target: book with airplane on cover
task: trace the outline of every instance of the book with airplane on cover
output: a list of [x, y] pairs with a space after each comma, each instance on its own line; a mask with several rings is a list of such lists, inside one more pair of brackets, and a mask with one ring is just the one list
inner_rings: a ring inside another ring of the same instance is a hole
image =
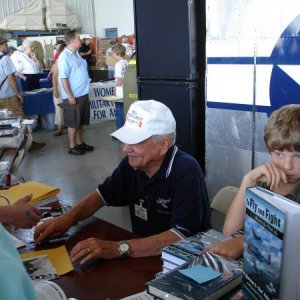
[[225, 237], [222, 233], [217, 231], [213, 229], [210, 229], [204, 232], [200, 232], [186, 239], [181, 240], [171, 245], [167, 246], [162, 249], [162, 258], [164, 262], [164, 267], [167, 270], [171, 270], [180, 265], [200, 254], [201, 251], [209, 246], [228, 239], [230, 239], [233, 237]]
[[183, 299], [195, 300], [204, 299], [218, 299], [242, 283], [243, 270], [241, 260], [230, 260], [212, 253], [203, 253], [182, 265], [162, 276], [147, 283], [147, 292], [151, 295], [160, 299], [176, 300]]
[[300, 251], [300, 241], [298, 233], [300, 226], [300, 205], [282, 196], [259, 187], [247, 188], [246, 197], [246, 210], [244, 234], [245, 239], [244, 250], [244, 286], [248, 293], [255, 299], [300, 299], [299, 279], [300, 277], [300, 260], [298, 259]]

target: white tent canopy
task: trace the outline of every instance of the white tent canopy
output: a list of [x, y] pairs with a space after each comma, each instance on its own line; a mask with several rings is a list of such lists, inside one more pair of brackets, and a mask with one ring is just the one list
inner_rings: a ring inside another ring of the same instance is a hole
[[23, 30], [52, 30], [59, 29], [65, 26], [72, 29], [81, 27], [81, 25], [76, 14], [72, 12], [67, 8], [65, 0], [36, 0], [31, 2], [26, 6], [19, 10], [14, 13], [6, 15], [4, 19], [0, 24], [0, 30], [6, 31]]

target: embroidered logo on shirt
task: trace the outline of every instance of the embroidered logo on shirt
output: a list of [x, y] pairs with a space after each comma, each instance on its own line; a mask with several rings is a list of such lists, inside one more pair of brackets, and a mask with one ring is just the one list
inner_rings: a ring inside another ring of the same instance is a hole
[[168, 208], [168, 205], [171, 201], [170, 197], [169, 199], [158, 198], [156, 201], [157, 204], [159, 204], [166, 209]]

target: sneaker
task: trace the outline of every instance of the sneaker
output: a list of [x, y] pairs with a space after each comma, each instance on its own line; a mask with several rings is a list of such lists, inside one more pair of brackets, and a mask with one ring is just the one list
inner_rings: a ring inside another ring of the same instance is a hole
[[94, 147], [86, 144], [84, 142], [81, 144], [76, 146], [76, 148], [81, 150], [88, 151], [93, 151], [94, 149]]
[[40, 143], [33, 141], [32, 142], [32, 143], [29, 149], [28, 150], [29, 152], [32, 151], [38, 150], [42, 148], [47, 144], [43, 142], [44, 143]]
[[85, 154], [85, 151], [76, 147], [72, 148], [69, 148], [68, 153], [70, 154], [77, 155], [81, 155]]

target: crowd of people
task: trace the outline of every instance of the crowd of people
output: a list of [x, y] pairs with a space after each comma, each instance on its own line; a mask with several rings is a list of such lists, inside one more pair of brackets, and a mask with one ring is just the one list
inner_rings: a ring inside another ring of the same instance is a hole
[[[38, 245], [47, 238], [62, 235], [74, 224], [92, 215], [104, 206], [129, 206], [132, 229], [140, 238], [118, 241], [100, 240], [94, 237], [78, 242], [70, 252], [71, 261], [83, 264], [98, 258], [110, 259], [120, 257], [142, 257], [159, 255], [162, 248], [210, 227], [210, 207], [204, 175], [198, 163], [193, 157], [176, 147], [176, 122], [170, 109], [162, 103], [154, 100], [133, 102], [128, 111], [125, 124], [110, 135], [123, 143], [123, 149], [126, 155], [112, 173], [92, 191], [67, 212], [36, 227], [34, 234], [35, 244]], [[228, 211], [223, 230], [225, 235], [230, 235], [243, 228], [245, 213], [245, 188], [262, 183], [266, 188], [299, 202], [300, 196], [300, 104], [285, 106], [273, 112], [265, 126], [264, 139], [271, 157], [271, 161], [250, 171], [243, 177], [239, 190]], [[82, 56], [90, 56], [89, 41], [82, 47], [79, 34], [72, 29], [66, 33], [64, 42], [58, 43], [64, 47], [52, 70], [55, 96], [63, 108], [63, 124], [68, 127], [69, 146], [68, 153], [80, 156], [87, 151], [93, 151], [93, 146], [86, 144], [83, 138], [83, 125], [89, 125], [89, 85], [88, 62]], [[0, 207], [0, 222], [25, 227], [35, 225], [40, 218], [40, 213], [26, 204], [30, 196], [26, 196], [12, 207]], [[7, 80], [10, 88], [7, 96], [20, 106], [22, 96], [17, 87], [14, 68], [8, 56], [3, 55], [5, 42], [4, 38], [0, 42], [0, 82]], [[244, 238], [240, 236], [205, 249], [234, 259], [243, 255]], [[111, 46], [116, 59], [115, 74], [117, 87], [122, 87], [123, 79], [127, 64], [124, 58], [126, 51], [126, 40], [123, 45], [118, 44]], [[6, 268], [13, 256], [8, 254], [11, 250], [0, 226], [0, 237], [1, 241], [0, 258]], [[18, 259], [13, 255], [14, 272], [26, 277]], [[27, 278], [23, 283], [25, 289], [32, 291], [30, 282]], [[34, 74], [19, 68], [24, 76]], [[1, 290], [8, 289], [0, 282]], [[1, 87], [0, 94], [0, 104], [3, 91]], [[29, 62], [35, 67], [34, 61]], [[30, 54], [29, 48], [25, 53]]]
[[[93, 151], [93, 146], [87, 145], [83, 140], [83, 125], [88, 125], [90, 116], [89, 100], [88, 95], [90, 82], [94, 78], [91, 67], [95, 56], [92, 52], [92, 38], [86, 38], [81, 40], [79, 34], [75, 31], [67, 31], [64, 40], [58, 40], [55, 46], [55, 53], [52, 66], [47, 78], [48, 80], [52, 79], [53, 91], [53, 99], [55, 107], [55, 121], [56, 129], [55, 136], [62, 136], [65, 128], [67, 128], [69, 144], [68, 153], [74, 155], [81, 155], [88, 151]], [[42, 70], [42, 64], [37, 59], [32, 47], [33, 42], [27, 39], [24, 40], [21, 46], [16, 49], [12, 47], [8, 47], [7, 40], [1, 38], [0, 42], [3, 60], [1, 65], [5, 65], [3, 75], [9, 79], [2, 82], [3, 85], [0, 106], [1, 109], [7, 109], [12, 111], [12, 116], [18, 116], [25, 117], [22, 109], [23, 99], [22, 92], [29, 91], [40, 88], [40, 79], [39, 74]], [[111, 49], [116, 63], [113, 67], [114, 76], [116, 83], [116, 96], [123, 98], [123, 82], [124, 76], [128, 63], [129, 55], [126, 53], [132, 54], [134, 50], [134, 46], [128, 43], [128, 37], [123, 34], [120, 44], [113, 43]], [[32, 150], [39, 149], [45, 146], [45, 143], [41, 143], [33, 142]]]

